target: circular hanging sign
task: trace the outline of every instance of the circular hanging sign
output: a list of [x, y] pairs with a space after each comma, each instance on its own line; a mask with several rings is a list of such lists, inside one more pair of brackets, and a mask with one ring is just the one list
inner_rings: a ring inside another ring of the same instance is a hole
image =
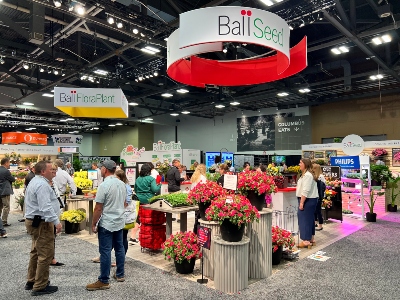
[[364, 141], [360, 136], [353, 134], [346, 136], [342, 141], [342, 151], [346, 154], [350, 156], [356, 156], [363, 152], [365, 145]]

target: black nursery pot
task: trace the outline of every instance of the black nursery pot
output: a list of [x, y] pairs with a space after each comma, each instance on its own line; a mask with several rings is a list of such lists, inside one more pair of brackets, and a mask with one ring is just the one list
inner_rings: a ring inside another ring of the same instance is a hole
[[397, 205], [392, 206], [391, 204], [388, 204], [387, 209], [389, 212], [397, 212]]
[[175, 261], [174, 262], [177, 273], [182, 274], [188, 274], [193, 273], [194, 268], [195, 264], [196, 258], [193, 258], [189, 261], [185, 259], [181, 262], [183, 263], [179, 263]]
[[211, 204], [211, 202], [198, 202], [198, 204], [200, 216], [202, 220], [207, 221], [206, 217], [206, 213], [205, 213], [207, 209]]
[[366, 220], [369, 222], [376, 222], [376, 218], [377, 214], [376, 213], [372, 213], [372, 214], [369, 212], [367, 212], [366, 215]]

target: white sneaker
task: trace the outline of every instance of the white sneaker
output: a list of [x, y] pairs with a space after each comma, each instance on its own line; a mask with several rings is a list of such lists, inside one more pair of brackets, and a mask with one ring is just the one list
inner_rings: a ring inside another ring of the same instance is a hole
[[129, 238], [131, 239], [128, 241], [129, 246], [130, 245], [136, 245], [138, 242], [138, 240], [136, 239]]

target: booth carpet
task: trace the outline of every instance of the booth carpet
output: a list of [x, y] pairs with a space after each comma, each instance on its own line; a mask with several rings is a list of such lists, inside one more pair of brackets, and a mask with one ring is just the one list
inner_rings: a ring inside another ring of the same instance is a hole
[[[85, 285], [96, 280], [99, 272], [99, 264], [91, 263], [89, 259], [97, 255], [97, 246], [65, 234], [57, 238], [56, 247], [56, 256], [59, 261], [66, 263], [65, 267], [51, 267], [50, 279], [53, 284], [58, 285], [60, 291], [51, 295], [41, 296], [41, 299], [163, 299], [316, 299], [399, 299], [398, 286], [400, 258], [398, 254], [400, 247], [400, 228], [399, 219], [395, 213], [392, 218], [390, 214], [384, 218], [390, 221], [378, 220], [377, 224], [371, 224], [323, 249], [330, 258], [326, 263], [305, 258], [289, 265], [269, 278], [250, 285], [249, 288], [235, 295], [226, 295], [191, 281], [170, 274], [132, 259], [128, 258], [126, 264], [126, 282], [118, 283], [111, 279], [111, 290], [90, 292], [85, 290]], [[0, 299], [31, 299], [30, 293], [24, 290], [25, 279], [30, 247], [30, 238], [26, 233], [23, 223], [18, 223], [19, 214], [11, 214], [8, 221], [13, 225], [7, 228], [10, 237], [0, 240], [0, 255], [1, 261], [0, 276], [1, 280], [0, 289]]]

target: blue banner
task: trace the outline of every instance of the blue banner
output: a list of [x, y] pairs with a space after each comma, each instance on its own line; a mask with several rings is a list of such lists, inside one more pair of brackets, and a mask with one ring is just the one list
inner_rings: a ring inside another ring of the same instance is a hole
[[332, 157], [330, 158], [331, 166], [338, 166], [344, 169], [360, 169], [360, 163], [359, 156], [342, 156], [340, 157]]

